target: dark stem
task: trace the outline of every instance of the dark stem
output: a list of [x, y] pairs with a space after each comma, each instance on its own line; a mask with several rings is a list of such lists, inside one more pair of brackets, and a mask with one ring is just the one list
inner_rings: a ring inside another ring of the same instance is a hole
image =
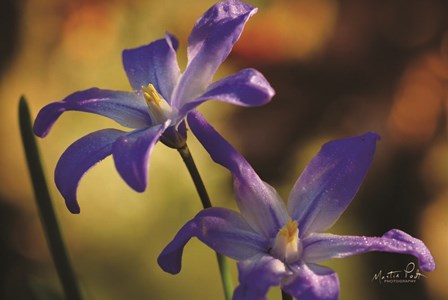
[[[211, 202], [201, 177], [192, 156], [186, 143], [183, 147], [178, 149], [179, 152], [192, 178], [204, 209], [212, 207]], [[216, 252], [217, 259], [222, 283], [224, 291], [225, 299], [230, 300], [233, 294], [233, 288], [232, 279], [226, 257]]]
[[292, 296], [285, 292], [286, 291], [281, 290], [282, 294], [282, 300], [291, 300], [293, 299]]
[[207, 208], [212, 207], [210, 199], [207, 192], [200, 175], [192, 156], [190, 151], [186, 143], [184, 147], [178, 149], [179, 152], [192, 178], [201, 201], [203, 208]]
[[19, 103], [19, 119], [21, 135], [33, 187], [37, 205], [40, 215], [47, 241], [55, 266], [65, 294], [65, 298], [69, 300], [81, 300], [82, 296], [64, 244], [47, 186], [35, 138], [33, 134], [29, 108], [27, 104], [26, 99], [22, 96]]

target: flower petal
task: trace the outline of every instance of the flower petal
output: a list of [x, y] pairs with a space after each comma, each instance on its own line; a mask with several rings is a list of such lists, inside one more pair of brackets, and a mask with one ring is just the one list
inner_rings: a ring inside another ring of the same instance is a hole
[[283, 281], [282, 286], [283, 290], [297, 299], [304, 300], [334, 300], [338, 299], [339, 289], [339, 282], [337, 274], [332, 270], [322, 266], [311, 264], [305, 264], [301, 263], [293, 267], [294, 275], [290, 276]]
[[209, 153], [213, 160], [230, 170], [233, 176], [234, 182], [234, 190], [238, 206], [242, 214], [253, 228], [264, 234], [268, 238], [274, 238], [279, 230], [288, 221], [288, 214], [284, 203], [276, 191], [270, 186], [262, 181], [241, 154], [240, 154], [197, 112], [193, 112], [188, 115], [188, 121], [191, 129], [201, 143]]
[[351, 138], [332, 141], [324, 145], [320, 151], [307, 166], [297, 181], [290, 195], [288, 203], [288, 208], [292, 218], [299, 221], [299, 226], [301, 233], [301, 238], [311, 232], [323, 231], [332, 226], [350, 203], [363, 180], [372, 161], [376, 146], [376, 142], [380, 137], [374, 133], [368, 133], [363, 135]]
[[239, 285], [235, 290], [233, 297], [233, 300], [246, 300], [244, 299], [259, 300], [266, 299], [266, 295], [270, 287], [279, 285], [284, 276], [290, 273], [286, 268], [285, 264], [279, 260], [269, 255], [258, 254], [250, 259], [238, 262]]
[[54, 176], [56, 185], [64, 198], [68, 209], [73, 213], [79, 213], [80, 209], [76, 197], [77, 188], [82, 177], [91, 167], [112, 153], [112, 145], [116, 139], [127, 133], [122, 131], [114, 129], [104, 129], [87, 135], [76, 141], [66, 149], [59, 159], [56, 167]]
[[273, 89], [263, 75], [259, 72], [253, 69], [245, 69], [235, 74], [222, 79], [211, 85], [203, 95], [185, 104], [181, 109], [182, 112], [187, 112], [193, 109], [205, 101], [212, 99], [241, 106], [256, 106], [268, 103], [275, 93]]
[[408, 254], [412, 255], [418, 258], [420, 267], [424, 271], [432, 271], [435, 267], [435, 262], [430, 252], [421, 240], [415, 238], [400, 230], [394, 229], [384, 234], [382, 237], [344, 236], [340, 236], [331, 234], [313, 234], [309, 237], [303, 240], [304, 245], [303, 256], [304, 261], [317, 262], [333, 258], [341, 258], [363, 253], [373, 251], [391, 252], [395, 253]]
[[123, 64], [131, 85], [135, 93], [142, 94], [142, 86], [146, 86], [151, 83], [166, 101], [170, 102], [172, 92], [180, 76], [180, 70], [177, 62], [176, 53], [178, 42], [174, 35], [166, 34], [166, 38], [157, 40], [149, 44], [137, 48], [124, 50], [122, 56]]
[[112, 119], [124, 126], [131, 128], [138, 128], [148, 126], [151, 122], [147, 109], [147, 106], [143, 99], [138, 98], [135, 94], [126, 92], [118, 91], [104, 90], [96, 88], [92, 88], [87, 90], [75, 92], [61, 101], [50, 103], [41, 109], [36, 118], [33, 129], [35, 134], [40, 137], [45, 137], [53, 125], [62, 113], [66, 111], [80, 111], [98, 114]]
[[234, 45], [241, 35], [243, 28], [249, 17], [256, 13], [257, 9], [247, 4], [237, 0], [226, 0], [218, 3], [213, 6], [198, 19], [188, 39], [188, 65], [175, 91], [173, 103], [174, 107], [181, 107], [184, 102], [197, 97], [203, 93], [212, 80], [214, 74], [219, 66], [226, 58]]
[[251, 229], [251, 228], [240, 214], [229, 209], [221, 208], [208, 208], [198, 213], [194, 218], [184, 225], [171, 242], [167, 245], [158, 258], [158, 263], [163, 270], [172, 274], [178, 273], [181, 269], [181, 262], [183, 249], [187, 243], [192, 237], [196, 237], [204, 243], [219, 253], [237, 260], [246, 259], [256, 254], [267, 250], [268, 246], [268, 241]]
[[168, 125], [168, 121], [166, 124], [157, 125], [146, 129], [134, 131], [128, 134], [124, 135], [117, 139], [113, 146], [112, 153], [117, 170], [126, 183], [137, 192], [142, 192], [146, 189], [148, 176], [148, 160], [154, 146], [158, 141], [161, 135]]

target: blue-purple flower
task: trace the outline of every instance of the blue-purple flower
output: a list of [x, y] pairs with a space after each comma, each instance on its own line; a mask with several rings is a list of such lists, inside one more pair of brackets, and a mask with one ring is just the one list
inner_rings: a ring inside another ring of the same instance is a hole
[[234, 190], [240, 213], [226, 208], [209, 208], [200, 212], [182, 228], [159, 256], [158, 261], [164, 271], [174, 274], [180, 272], [183, 249], [191, 237], [196, 237], [216, 251], [238, 261], [239, 285], [234, 292], [234, 299], [264, 299], [270, 287], [280, 285], [283, 290], [299, 300], [317, 299], [321, 300], [338, 299], [339, 285], [337, 274], [329, 268], [315, 264], [328, 259], [345, 257], [371, 251], [380, 251], [410, 254], [416, 256], [422, 271], [431, 271], [436, 267], [433, 258], [423, 242], [397, 229], [390, 230], [381, 237], [343, 236], [325, 233], [337, 220], [352, 200], [365, 176], [372, 161], [378, 137], [374, 132], [351, 138], [332, 141], [324, 145], [320, 151], [307, 166], [291, 191], [287, 206], [273, 188], [261, 180], [245, 159], [229, 144], [195, 111], [188, 116], [188, 122], [192, 130], [215, 161], [230, 170], [233, 175]]
[[46, 106], [39, 112], [34, 125], [34, 131], [37, 136], [43, 137], [47, 135], [52, 126], [63, 112], [72, 110], [93, 113], [105, 116], [133, 130], [129, 132], [116, 129], [103, 129], [87, 135], [73, 143], [61, 156], [55, 170], [55, 182], [66, 202], [67, 206], [72, 213], [80, 213], [76, 197], [77, 185], [87, 170], [107, 156], [112, 155], [117, 170], [126, 183], [139, 193], [146, 189], [148, 173], [148, 160], [154, 146], [159, 140], [171, 148], [183, 148], [186, 139], [185, 116], [203, 102], [212, 99], [243, 106], [255, 106], [264, 104], [272, 98], [274, 91], [262, 74], [253, 69], [246, 69], [211, 84], [212, 79], [218, 67], [226, 58], [241, 34], [245, 23], [258, 9], [237, 0], [225, 0], [213, 6], [198, 19], [188, 39], [188, 65], [182, 74], [177, 63], [176, 52], [179, 43], [174, 36], [167, 34], [164, 39], [157, 40], [147, 45], [123, 51], [123, 65], [134, 92], [105, 90], [94, 88], [73, 93], [61, 101], [52, 103]]

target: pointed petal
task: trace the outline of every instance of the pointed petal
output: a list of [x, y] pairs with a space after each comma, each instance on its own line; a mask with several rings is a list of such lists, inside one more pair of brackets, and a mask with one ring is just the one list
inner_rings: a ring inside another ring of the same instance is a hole
[[93, 113], [105, 116], [114, 120], [124, 126], [131, 128], [138, 128], [147, 126], [151, 123], [145, 102], [132, 93], [118, 91], [104, 90], [96, 88], [75, 92], [61, 101], [51, 103], [41, 109], [36, 118], [33, 129], [35, 134], [40, 137], [45, 137], [53, 125], [62, 113], [66, 111], [79, 111]]
[[149, 44], [137, 48], [124, 50], [122, 56], [123, 64], [129, 80], [134, 92], [138, 94], [142, 93], [142, 86], [147, 86], [151, 83], [166, 101], [170, 102], [172, 92], [180, 76], [180, 70], [177, 62], [176, 53], [178, 45], [178, 41], [173, 35], [167, 34], [165, 38], [157, 40]]
[[235, 0], [226, 0], [218, 3], [213, 6], [201, 17], [197, 21], [188, 40], [188, 64], [186, 69], [175, 92], [173, 105], [180, 107], [184, 101], [195, 98], [203, 93], [212, 80], [214, 74], [219, 66], [226, 58], [234, 45], [241, 35], [243, 28], [249, 17], [256, 13], [257, 9], [245, 3]]
[[137, 192], [143, 192], [146, 188], [147, 184], [149, 164], [148, 160], [155, 144], [158, 142], [161, 135], [166, 128], [168, 123], [165, 124], [157, 125], [146, 129], [134, 131], [128, 134], [124, 135], [117, 139], [113, 146], [112, 150], [114, 162], [118, 172], [126, 183]]
[[337, 300], [339, 292], [339, 282], [337, 274], [332, 270], [322, 266], [311, 264], [304, 264], [303, 263], [292, 267], [294, 271], [294, 275], [290, 276], [283, 281], [282, 286], [283, 290], [297, 299], [304, 300]]
[[184, 225], [171, 242], [167, 245], [158, 258], [158, 263], [163, 270], [172, 274], [178, 273], [181, 269], [181, 264], [183, 249], [187, 243], [192, 237], [196, 237], [211, 248], [224, 255], [239, 260], [248, 258], [260, 252], [267, 251], [268, 245], [268, 241], [251, 229], [251, 228], [240, 214], [234, 211], [223, 208], [208, 208], [198, 213], [194, 218]]
[[180, 111], [184, 112], [188, 112], [204, 102], [211, 99], [241, 106], [258, 106], [269, 102], [275, 93], [273, 89], [263, 75], [254, 69], [245, 69], [235, 74], [220, 80], [211, 85], [203, 95], [185, 104]]
[[330, 234], [313, 234], [309, 237], [303, 240], [304, 245], [303, 256], [304, 261], [317, 262], [333, 258], [341, 258], [372, 251], [392, 252], [394, 253], [409, 254], [415, 256], [419, 261], [420, 268], [424, 271], [432, 271], [435, 267], [435, 262], [430, 252], [421, 240], [415, 238], [400, 230], [394, 229], [384, 234], [382, 237], [345, 236], [341, 236]]
[[106, 157], [111, 154], [113, 144], [115, 140], [126, 133], [122, 131], [113, 129], [106, 129], [94, 132], [76, 141], [67, 148], [60, 158], [56, 167], [54, 176], [56, 185], [64, 198], [68, 209], [73, 213], [79, 213], [80, 211], [76, 197], [77, 188], [82, 177], [87, 171], [97, 163]]
[[307, 166], [300, 177], [297, 181], [290, 195], [288, 203], [288, 208], [292, 218], [299, 221], [299, 227], [301, 231], [301, 237], [306, 235], [311, 232], [323, 231], [332, 226], [351, 202], [365, 176], [372, 161], [375, 150], [376, 142], [380, 137], [374, 133], [368, 133], [357, 137], [332, 141], [324, 145], [320, 151]]
[[238, 262], [239, 284], [234, 293], [233, 300], [243, 300], [247, 299], [260, 300], [267, 299], [266, 295], [270, 287], [280, 285], [282, 278], [291, 272], [286, 270], [285, 264], [279, 260], [269, 255], [259, 254], [249, 259]]
[[238, 206], [242, 214], [253, 228], [264, 234], [268, 238], [274, 238], [279, 230], [288, 221], [288, 216], [285, 205], [276, 191], [270, 186], [262, 181], [242, 155], [235, 150], [198, 112], [193, 112], [188, 115], [188, 122], [192, 131], [211, 156], [214, 161], [230, 170], [233, 176], [234, 182], [234, 190]]

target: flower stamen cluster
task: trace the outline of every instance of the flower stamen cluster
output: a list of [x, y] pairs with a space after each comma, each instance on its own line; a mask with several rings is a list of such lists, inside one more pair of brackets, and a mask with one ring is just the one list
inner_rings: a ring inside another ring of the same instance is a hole
[[148, 87], [142, 86], [143, 94], [146, 102], [148, 106], [148, 111], [151, 118], [156, 124], [160, 124], [164, 123], [167, 119], [171, 118], [173, 111], [172, 109], [165, 99], [157, 92], [156, 88], [152, 84], [148, 84]]
[[283, 226], [278, 232], [275, 239], [274, 244], [270, 252], [273, 256], [287, 263], [291, 263], [299, 259], [301, 253], [299, 235], [298, 222], [289, 219], [286, 225]]

